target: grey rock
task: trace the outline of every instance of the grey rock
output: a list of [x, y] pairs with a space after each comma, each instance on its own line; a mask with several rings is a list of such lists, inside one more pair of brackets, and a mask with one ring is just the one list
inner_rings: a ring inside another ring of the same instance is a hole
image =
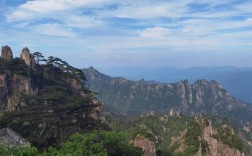
[[12, 51], [10, 47], [6, 45], [7, 46], [2, 46], [2, 50], [1, 55], [2, 58], [8, 61], [10, 61], [14, 58], [13, 57]]

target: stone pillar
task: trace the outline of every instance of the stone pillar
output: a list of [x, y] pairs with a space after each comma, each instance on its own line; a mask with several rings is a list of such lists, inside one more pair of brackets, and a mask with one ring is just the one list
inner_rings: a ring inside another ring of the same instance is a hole
[[10, 47], [6, 45], [7, 46], [2, 46], [2, 50], [1, 55], [2, 58], [8, 61], [10, 61], [14, 58], [13, 57], [12, 51]]
[[23, 49], [20, 56], [21, 58], [22, 59], [23, 59], [26, 65], [32, 68], [35, 66], [35, 61], [31, 54], [30, 53], [29, 49], [26, 47], [24, 48]]

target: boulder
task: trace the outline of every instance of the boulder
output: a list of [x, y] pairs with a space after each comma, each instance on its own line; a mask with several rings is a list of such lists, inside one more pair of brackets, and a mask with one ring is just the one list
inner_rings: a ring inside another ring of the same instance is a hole
[[149, 140], [149, 139], [138, 134], [137, 136], [132, 142], [135, 147], [139, 147], [140, 148], [144, 151], [143, 156], [156, 156], [156, 147], [154, 142]]

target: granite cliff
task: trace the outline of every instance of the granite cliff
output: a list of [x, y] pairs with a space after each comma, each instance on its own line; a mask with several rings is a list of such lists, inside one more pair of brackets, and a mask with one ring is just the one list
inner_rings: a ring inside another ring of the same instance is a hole
[[[2, 49], [0, 72], [0, 107], [1, 111], [12, 111], [18, 109], [21, 105], [25, 105], [23, 99], [21, 99], [20, 95], [21, 93], [27, 95], [35, 95], [37, 91], [36, 87], [32, 85], [32, 78], [29, 76], [28, 69], [22, 61], [26, 61], [23, 58], [19, 59], [17, 58], [13, 59], [13, 56], [11, 48], [7, 46], [3, 46]], [[19, 70], [18, 68], [24, 68]]]
[[218, 115], [222, 115], [241, 123], [244, 123], [251, 120], [252, 116], [252, 106], [230, 95], [228, 91], [223, 88], [222, 85], [215, 81], [199, 80], [192, 84], [190, 84], [188, 80], [182, 80], [176, 83], [162, 83], [151, 81], [146, 81], [142, 80], [138, 81], [132, 81], [118, 77], [113, 78], [99, 72], [92, 67], [83, 70], [87, 77], [87, 84], [92, 91], [99, 93], [98, 96], [104, 103], [113, 107], [118, 111], [131, 115], [147, 114], [151, 112], [158, 113], [164, 113], [168, 110], [173, 109], [181, 114], [190, 116], [202, 113], [208, 113]]
[[1, 114], [0, 123], [0, 127], [9, 127], [18, 132], [29, 141], [40, 148], [47, 147], [50, 145], [57, 145], [59, 141], [74, 133], [78, 132], [87, 131], [103, 127], [106, 128], [106, 125], [102, 125], [99, 120], [99, 115], [100, 103], [97, 99], [93, 98], [92, 92], [87, 89], [85, 85], [85, 78], [82, 71], [69, 65], [68, 63], [58, 58], [52, 56], [47, 59], [43, 59], [40, 63], [34, 61], [43, 58], [42, 53], [30, 53], [29, 49], [25, 48], [22, 50], [20, 58], [13, 58], [11, 47], [6, 46], [2, 46], [2, 55], [0, 59], [0, 110]]

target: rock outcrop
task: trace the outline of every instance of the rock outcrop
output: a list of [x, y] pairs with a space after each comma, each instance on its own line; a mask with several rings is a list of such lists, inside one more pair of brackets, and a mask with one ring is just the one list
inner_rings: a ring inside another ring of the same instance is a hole
[[134, 146], [141, 148], [144, 152], [143, 156], [156, 156], [156, 150], [155, 143], [151, 141], [145, 137], [140, 136], [138, 135], [132, 142]]
[[203, 130], [201, 139], [207, 143], [208, 147], [204, 154], [203, 152], [202, 154], [202, 145], [201, 145], [199, 150], [196, 155], [197, 156], [203, 156], [201, 155], [208, 156], [244, 156], [244, 153], [239, 151], [239, 150], [232, 148], [225, 144], [213, 137], [215, 133], [215, 132], [212, 126], [211, 121], [209, 125], [210, 126], [205, 126]]
[[199, 80], [192, 84], [190, 84], [188, 80], [183, 80], [176, 83], [162, 83], [150, 81], [133, 81], [117, 77], [113, 78], [103, 74], [91, 67], [83, 71], [87, 76], [89, 88], [95, 92], [99, 93], [98, 97], [106, 104], [108, 104], [116, 108], [116, 109], [130, 116], [135, 115], [143, 115], [151, 113], [149, 112], [160, 113], [165, 113], [173, 108], [174, 111], [180, 113], [180, 115], [193, 116], [202, 113], [207, 113], [225, 116], [238, 122], [244, 122], [251, 121], [252, 117], [252, 105], [246, 103], [230, 95], [228, 91], [223, 88], [219, 83], [215, 81]]
[[[229, 141], [223, 141], [222, 138], [217, 137], [220, 135], [217, 129], [218, 129], [222, 129], [225, 130], [226, 134], [224, 139], [229, 138], [236, 138], [233, 136], [237, 135], [232, 128], [225, 124], [223, 125], [219, 125], [218, 128], [214, 128], [211, 121], [206, 119], [207, 118], [201, 118], [196, 117], [194, 122], [193, 127], [188, 127], [182, 132], [181, 132], [179, 136], [172, 138], [172, 143], [171, 141], [170, 147], [175, 148], [174, 151], [176, 153], [185, 153], [192, 150], [191, 144], [188, 145], [188, 140], [187, 143], [186, 144], [186, 140], [195, 133], [199, 133], [194, 138], [195, 140], [189, 140], [189, 142], [194, 141], [195, 144], [193, 144], [194, 148], [195, 151], [195, 147], [196, 150], [195, 153], [189, 153], [195, 156], [245, 156], [244, 151], [243, 153], [242, 149], [239, 150], [237, 146], [231, 146], [230, 144], [234, 145], [234, 143], [239, 144], [237, 140], [233, 139]], [[196, 127], [194, 126], [198, 124], [200, 125], [200, 129], [197, 129], [201, 131], [199, 131], [198, 132]], [[200, 145], [196, 148], [196, 139], [196, 137], [199, 144]], [[190, 130], [191, 132], [190, 134], [188, 134]], [[192, 133], [192, 128], [194, 132]], [[229, 132], [227, 131], [230, 130]]]
[[[67, 72], [58, 66], [53, 64], [47, 65], [36, 63], [28, 48], [23, 49], [20, 58], [16, 58], [12, 60], [12, 54], [11, 49], [6, 45], [2, 50], [3, 59], [0, 59], [0, 65], [1, 69], [0, 74], [0, 113], [4, 114], [0, 119], [6, 121], [6, 126], [9, 127], [18, 132], [37, 147], [42, 149], [51, 145], [58, 145], [61, 139], [77, 132], [89, 131], [95, 129], [98, 127], [108, 127], [102, 123], [100, 125], [100, 114], [99, 112], [100, 102], [91, 96], [91, 91], [82, 84], [84, 77], [80, 78], [76, 73], [75, 68], [68, 64], [67, 66], [72, 69]], [[4, 61], [6, 60], [11, 62]]]
[[22, 105], [24, 105], [22, 101], [23, 101], [23, 97], [22, 99], [21, 94], [24, 95], [31, 95], [31, 96], [36, 94], [37, 90], [36, 88], [32, 87], [31, 80], [29, 77], [21, 76], [23, 75], [12, 74], [8, 72], [4, 73], [1, 73], [0, 76], [0, 111], [12, 111], [17, 109]]
[[8, 87], [8, 81], [7, 74], [3, 73], [5, 74], [0, 74], [0, 100], [1, 98], [0, 103], [0, 111], [6, 110], [4, 109], [6, 108], [8, 101], [8, 96], [9, 92]]
[[2, 58], [8, 61], [10, 61], [14, 58], [13, 57], [12, 51], [10, 47], [6, 45], [7, 46], [2, 46], [2, 50], [1, 55]]
[[23, 49], [21, 53], [20, 58], [23, 59], [26, 65], [32, 68], [34, 68], [35, 64], [35, 60], [34, 59], [30, 53], [30, 50], [26, 47], [24, 48]]

